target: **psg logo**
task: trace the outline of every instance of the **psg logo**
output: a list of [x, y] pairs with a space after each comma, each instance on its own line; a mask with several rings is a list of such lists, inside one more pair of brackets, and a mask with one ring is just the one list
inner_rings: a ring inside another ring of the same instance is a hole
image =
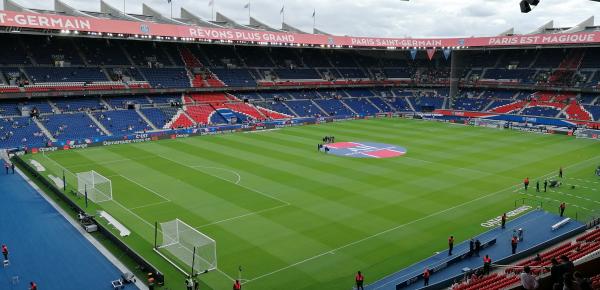
[[[398, 157], [406, 154], [407, 150], [406, 148], [394, 145], [369, 142], [339, 142], [323, 145], [326, 147], [322, 150], [329, 154], [347, 157], [360, 158], [389, 158]], [[328, 151], [324, 149], [328, 147]]]
[[149, 26], [145, 24], [141, 24], [140, 26], [140, 30], [141, 32], [146, 34], [150, 33], [150, 28]]

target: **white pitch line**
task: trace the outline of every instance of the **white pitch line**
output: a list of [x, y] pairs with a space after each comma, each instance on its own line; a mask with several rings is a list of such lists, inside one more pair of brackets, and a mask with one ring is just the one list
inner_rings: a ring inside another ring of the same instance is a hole
[[[190, 165], [185, 164], [178, 161], [165, 156], [164, 155], [156, 154], [156, 156], [158, 156], [162, 158], [181, 165], [186, 167], [191, 168], [194, 170], [200, 171], [206, 174], [233, 184], [235, 184], [231, 181], [216, 175], [208, 173], [204, 171], [199, 170]], [[258, 190], [256, 190], [240, 184], [236, 184], [238, 186], [259, 194], [269, 198], [280, 202], [287, 205], [291, 205], [292, 204], [288, 202], [276, 197]]]
[[189, 166], [195, 168], [200, 168], [215, 169], [225, 171], [232, 173], [237, 176], [237, 179], [235, 183], [236, 185], [240, 183], [241, 181], [241, 175], [237, 172], [233, 170], [225, 168], [219, 167], [205, 166], [199, 165], [195, 165], [193, 166]]
[[125, 176], [120, 174], [119, 176], [120, 176], [125, 179], [143, 188], [148, 191], [149, 191], [162, 198], [166, 201], [170, 202], [171, 200], [162, 195], [155, 191], [133, 180]]
[[246, 217], [259, 214], [270, 211], [278, 209], [284, 207], [291, 206], [287, 204], [283, 204], [285, 205], [281, 205], [270, 208], [265, 209], [248, 213], [241, 215], [221, 220], [206, 224], [194, 227], [196, 229], [198, 229], [218, 224], [230, 221], [235, 220]]
[[[506, 191], [516, 187], [521, 186], [521, 184], [517, 184], [506, 188], [474, 199], [457, 205], [408, 222], [388, 229], [360, 239], [316, 255], [294, 263], [273, 271], [248, 280], [249, 283], [294, 267], [319, 258], [360, 243], [407, 226], [439, 215], [455, 209], [472, 203], [495, 195]], [[598, 158], [600, 157], [600, 155], [595, 157], [578, 162], [564, 168], [571, 168]], [[553, 174], [555, 171], [539, 177], [539, 179]]]
[[130, 208], [131, 210], [135, 210], [139, 209], [144, 208], [155, 206], [167, 203], [169, 203], [172, 201], [160, 201], [162, 202], [158, 202], [144, 205]]

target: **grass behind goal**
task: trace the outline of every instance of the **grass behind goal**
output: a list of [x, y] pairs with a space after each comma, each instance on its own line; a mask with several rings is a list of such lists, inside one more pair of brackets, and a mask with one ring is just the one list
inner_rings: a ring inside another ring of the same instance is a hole
[[[459, 242], [486, 230], [479, 224], [513, 208], [515, 200], [525, 197], [520, 187], [523, 178], [530, 177], [534, 185], [537, 178], [555, 176], [560, 166], [565, 168], [565, 182], [577, 185], [576, 189], [566, 192], [553, 192], [528, 198], [562, 200], [569, 204], [567, 215], [574, 216], [580, 205], [593, 212], [600, 207], [597, 181], [592, 172], [600, 163], [599, 142], [553, 135], [543, 135], [411, 120], [375, 119], [290, 128], [275, 131], [211, 136], [59, 152], [25, 156], [46, 165], [55, 162], [73, 172], [96, 171], [112, 181], [113, 200], [89, 207], [104, 209], [129, 228], [133, 235], [122, 239], [165, 272], [170, 289], [184, 289], [183, 275], [153, 251], [155, 221], [164, 222], [178, 219], [218, 242], [218, 269], [201, 276], [202, 289], [229, 289], [233, 278], [238, 278], [239, 266], [243, 266], [242, 279], [247, 280], [244, 289], [349, 289], [356, 270], [364, 271], [368, 283], [445, 248], [447, 236], [453, 234]], [[406, 156], [393, 159], [351, 159], [317, 153], [316, 146], [325, 135], [334, 135], [337, 141], [369, 141], [398, 145], [409, 149]], [[590, 198], [593, 203], [572, 196]], [[53, 171], [59, 166], [47, 166]]]

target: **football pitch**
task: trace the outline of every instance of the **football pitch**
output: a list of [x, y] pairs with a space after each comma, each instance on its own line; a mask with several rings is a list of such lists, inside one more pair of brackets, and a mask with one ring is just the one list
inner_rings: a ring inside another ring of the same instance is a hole
[[[355, 272], [359, 269], [365, 273], [367, 284], [446, 248], [448, 235], [454, 235], [458, 243], [487, 230], [482, 223], [512, 209], [525, 198], [529, 205], [543, 204], [545, 210], [556, 211], [560, 201], [567, 202], [567, 215], [584, 219], [597, 213], [600, 208], [600, 178], [594, 176], [594, 169], [600, 165], [600, 142], [557, 135], [546, 135], [415, 120], [393, 119], [373, 119], [341, 122], [257, 132], [209, 136], [28, 155], [24, 157], [28, 162], [33, 158], [46, 168], [42, 175], [62, 176], [62, 167], [73, 173], [93, 170], [112, 180], [113, 200], [88, 206], [88, 211], [94, 215], [99, 208], [109, 213], [133, 233], [121, 239], [165, 273], [169, 289], [185, 289], [183, 275], [153, 251], [155, 222], [164, 222], [178, 218], [217, 241], [218, 269], [199, 276], [202, 289], [229, 289], [241, 266], [244, 289], [351, 289]], [[354, 158], [329, 155], [316, 150], [323, 137], [332, 135], [340, 142], [364, 141], [397, 145], [407, 149], [406, 155], [395, 158]], [[543, 193], [535, 193], [535, 181], [555, 178], [561, 165], [564, 169], [563, 187]], [[529, 177], [532, 183], [527, 194], [522, 188], [522, 179]], [[82, 206], [84, 199], [74, 199]]]

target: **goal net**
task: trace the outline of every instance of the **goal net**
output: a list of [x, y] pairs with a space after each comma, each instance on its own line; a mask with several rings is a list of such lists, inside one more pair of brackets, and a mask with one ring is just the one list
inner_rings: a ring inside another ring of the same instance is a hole
[[112, 185], [111, 180], [92, 170], [92, 171], [77, 173], [77, 182], [78, 192], [83, 195], [87, 194], [88, 198], [95, 203], [99, 203], [108, 201], [112, 200]]
[[[187, 273], [187, 271], [181, 269], [177, 264], [184, 265], [192, 269], [191, 274], [204, 272], [216, 269], [217, 265], [216, 246], [216, 241], [178, 219], [171, 221], [160, 223], [160, 231], [162, 235], [159, 234], [157, 228], [157, 239], [162, 236], [162, 242], [156, 241], [156, 249], [161, 256], [168, 260], [182, 272]], [[171, 260], [171, 257], [175, 258], [177, 261]]]

